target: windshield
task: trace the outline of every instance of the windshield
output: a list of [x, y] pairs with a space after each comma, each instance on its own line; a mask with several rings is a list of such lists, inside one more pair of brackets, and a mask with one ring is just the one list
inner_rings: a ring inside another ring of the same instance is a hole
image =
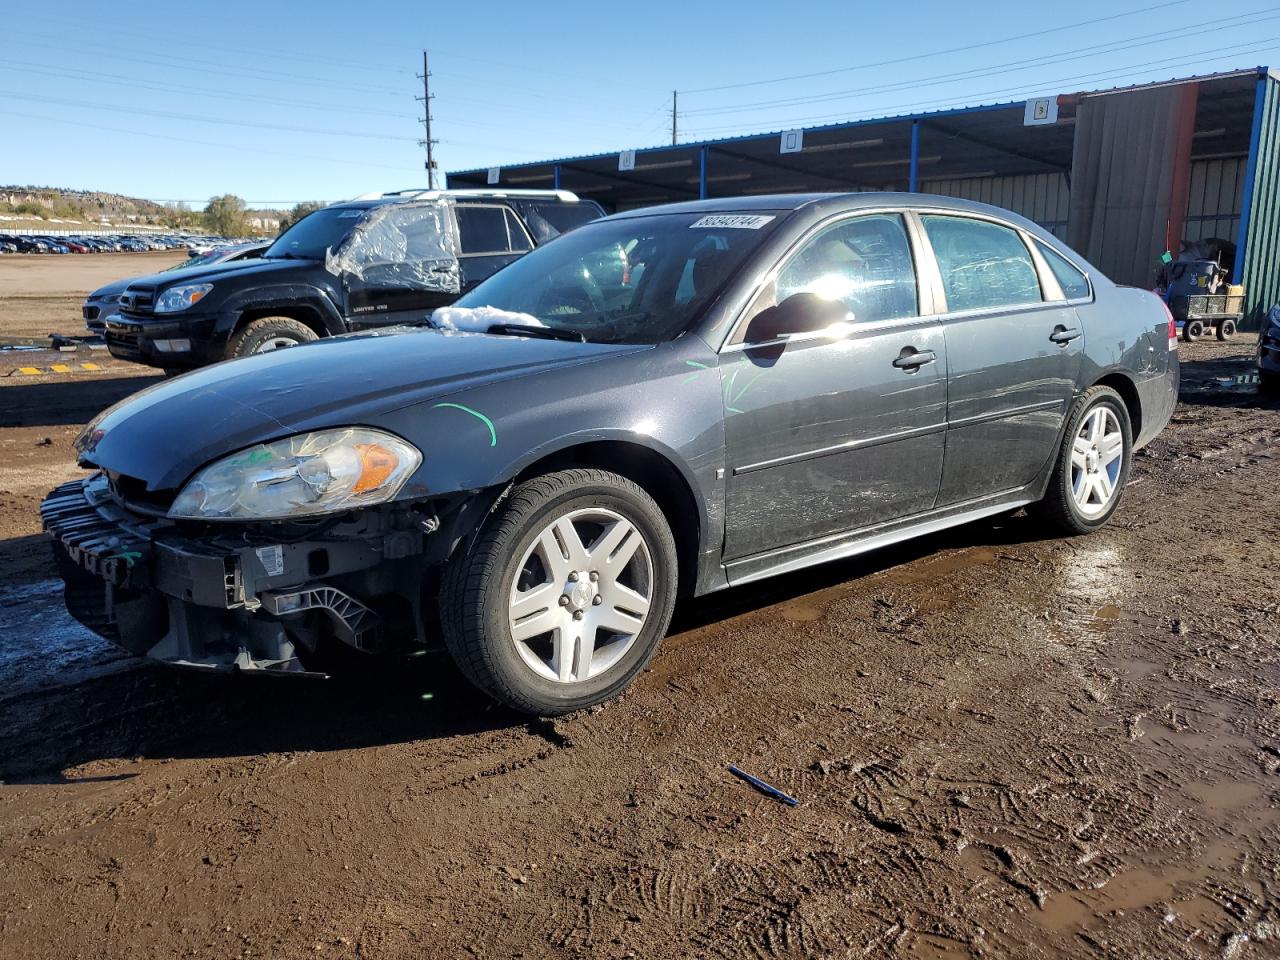
[[534, 318], [545, 326], [581, 334], [587, 341], [655, 344], [678, 336], [711, 303], [733, 271], [780, 221], [780, 214], [747, 214], [672, 214], [590, 223], [560, 237], [507, 266], [457, 301], [456, 308], [489, 307]]
[[365, 209], [339, 208], [326, 208], [309, 214], [280, 235], [262, 255], [265, 258], [292, 258], [324, 260], [328, 249], [337, 247], [366, 214]]

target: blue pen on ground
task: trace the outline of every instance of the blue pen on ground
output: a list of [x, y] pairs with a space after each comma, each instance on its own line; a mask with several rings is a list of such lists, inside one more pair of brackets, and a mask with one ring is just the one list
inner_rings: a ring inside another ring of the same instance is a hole
[[759, 791], [770, 797], [783, 802], [791, 806], [798, 806], [798, 800], [769, 784], [731, 764], [727, 768], [732, 774], [747, 782]]

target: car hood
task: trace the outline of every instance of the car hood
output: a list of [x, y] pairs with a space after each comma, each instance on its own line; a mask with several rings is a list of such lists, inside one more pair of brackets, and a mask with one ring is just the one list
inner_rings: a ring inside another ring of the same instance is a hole
[[117, 297], [124, 292], [127, 287], [136, 280], [134, 278], [127, 278], [127, 279], [116, 281], [93, 290], [87, 297], [88, 300], [99, 300], [108, 297]]
[[152, 490], [175, 489], [206, 463], [246, 447], [299, 432], [354, 424], [379, 426], [381, 418], [398, 409], [499, 380], [516, 378], [650, 347], [558, 341], [438, 331], [425, 328], [402, 328], [322, 340], [285, 350], [216, 364], [156, 385], [119, 403], [89, 425], [81, 446], [81, 461], [141, 480]]
[[258, 275], [270, 277], [276, 274], [287, 273], [316, 266], [319, 261], [276, 258], [270, 259], [254, 258], [245, 260], [175, 269], [128, 280], [128, 285], [152, 288], [166, 287], [183, 282], [200, 282], [230, 275]]

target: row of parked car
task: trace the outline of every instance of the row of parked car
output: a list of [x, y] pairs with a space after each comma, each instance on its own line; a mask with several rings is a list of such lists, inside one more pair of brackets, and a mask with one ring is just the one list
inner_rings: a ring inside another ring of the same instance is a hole
[[56, 236], [50, 235], [0, 234], [0, 254], [79, 254], [109, 252], [140, 252], [179, 249], [200, 252], [216, 247], [242, 242], [228, 238], [173, 234], [157, 235], [140, 235], [128, 234]]

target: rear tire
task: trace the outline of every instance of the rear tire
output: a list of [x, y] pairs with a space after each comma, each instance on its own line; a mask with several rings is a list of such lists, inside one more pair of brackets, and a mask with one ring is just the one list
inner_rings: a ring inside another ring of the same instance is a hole
[[316, 332], [296, 319], [276, 316], [260, 318], [250, 322], [241, 328], [229, 339], [225, 355], [227, 359], [243, 357], [312, 341], [318, 339]]
[[1269, 396], [1275, 396], [1280, 395], [1280, 375], [1264, 370], [1259, 370], [1259, 391]]
[[1215, 330], [1216, 336], [1219, 341], [1224, 341], [1229, 339], [1236, 333], [1236, 322], [1232, 319], [1224, 319], [1216, 326]]
[[1130, 473], [1133, 439], [1129, 413], [1120, 395], [1110, 387], [1094, 386], [1085, 392], [1073, 406], [1045, 496], [1028, 510], [1059, 531], [1072, 535], [1088, 533], [1104, 526], [1118, 506]]
[[668, 626], [676, 597], [678, 556], [667, 520], [651, 497], [633, 481], [599, 469], [569, 469], [537, 477], [517, 485], [489, 517], [471, 544], [462, 543], [443, 574], [439, 604], [446, 646], [466, 678], [496, 699], [523, 713], [552, 717], [591, 706], [618, 695], [649, 662]]
[[1184, 322], [1182, 333], [1183, 338], [1185, 342], [1195, 342], [1204, 332], [1204, 326], [1203, 321], [1196, 319], [1189, 319]]

